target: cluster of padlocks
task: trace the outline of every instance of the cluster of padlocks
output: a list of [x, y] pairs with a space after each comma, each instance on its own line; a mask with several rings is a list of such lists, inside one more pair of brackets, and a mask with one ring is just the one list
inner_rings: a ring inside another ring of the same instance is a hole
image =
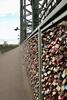
[[54, 27], [47, 31], [43, 33], [42, 34], [42, 77], [41, 75], [42, 79], [41, 78], [42, 85], [42, 100], [67, 100], [67, 30], [66, 26], [62, 25], [57, 25], [59, 26]]
[[24, 56], [26, 66], [27, 74], [29, 78], [30, 82], [33, 92], [33, 100], [38, 100], [39, 96], [39, 72], [38, 59], [38, 36], [37, 35], [33, 37], [25, 42], [24, 46], [24, 50], [25, 54], [24, 53], [25, 57]]
[[64, 25], [57, 25], [57, 26], [50, 29], [42, 33], [41, 32], [42, 45], [41, 43], [42, 49], [42, 54], [41, 56], [40, 54], [42, 63], [41, 68], [41, 73], [39, 73], [39, 65], [38, 52], [39, 54], [38, 49], [38, 35], [33, 36], [27, 40], [25, 42], [23, 47], [24, 49], [24, 61], [26, 66], [27, 74], [29, 78], [30, 83], [33, 93], [33, 100], [39, 100], [39, 74], [41, 74], [41, 84], [42, 92], [41, 90], [42, 100], [67, 100], [67, 27]]

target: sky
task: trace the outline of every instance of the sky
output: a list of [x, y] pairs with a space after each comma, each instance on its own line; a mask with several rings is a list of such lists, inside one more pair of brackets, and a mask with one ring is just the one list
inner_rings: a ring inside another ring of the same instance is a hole
[[20, 0], [0, 0], [0, 44], [3, 43], [5, 42], [3, 41], [7, 41], [8, 44], [15, 44], [19, 43], [19, 38], [18, 40], [19, 36], [18, 36], [20, 32], [19, 30], [17, 31], [13, 30], [17, 27], [20, 27]]

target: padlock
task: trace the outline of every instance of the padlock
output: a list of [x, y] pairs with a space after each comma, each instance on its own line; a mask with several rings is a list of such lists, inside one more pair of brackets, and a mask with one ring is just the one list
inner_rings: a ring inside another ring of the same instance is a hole
[[58, 92], [62, 89], [61, 88], [58, 84], [56, 88]]
[[47, 74], [50, 75], [51, 73], [51, 71], [48, 71]]
[[67, 56], [67, 51], [63, 51], [65, 52], [63, 53], [66, 58]]

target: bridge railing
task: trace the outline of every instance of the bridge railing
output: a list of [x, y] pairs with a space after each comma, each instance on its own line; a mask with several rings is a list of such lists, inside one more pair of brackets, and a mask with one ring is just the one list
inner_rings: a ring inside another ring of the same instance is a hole
[[62, 97], [65, 98], [67, 92], [66, 83], [65, 83], [67, 80], [66, 81], [67, 69], [66, 57], [67, 53], [67, 0], [62, 0], [58, 5], [45, 19], [32, 33], [22, 44], [22, 46], [24, 53], [22, 51], [23, 59], [24, 57], [24, 62], [27, 72], [32, 90], [33, 96], [33, 100], [59, 100], [60, 97], [62, 100]]

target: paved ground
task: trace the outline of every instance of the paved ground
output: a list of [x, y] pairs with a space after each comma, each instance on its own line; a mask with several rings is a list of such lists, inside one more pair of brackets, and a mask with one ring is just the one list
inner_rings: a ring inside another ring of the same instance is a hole
[[32, 100], [32, 95], [28, 81], [28, 79], [26, 73], [25, 67], [24, 67], [22, 59], [24, 58], [21, 59], [22, 56], [21, 56], [19, 47], [6, 53], [1, 55], [0, 53], [0, 100]]

